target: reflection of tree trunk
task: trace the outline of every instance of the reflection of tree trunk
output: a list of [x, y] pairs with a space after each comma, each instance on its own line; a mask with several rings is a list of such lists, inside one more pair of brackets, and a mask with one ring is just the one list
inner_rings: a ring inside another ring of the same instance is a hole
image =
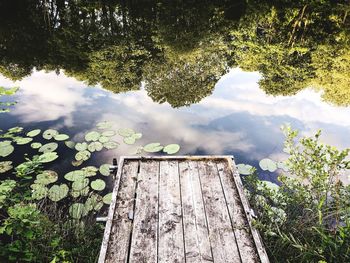
[[[307, 5], [305, 5], [302, 9], [299, 18], [297, 18], [293, 26], [293, 29], [291, 35], [289, 39], [288, 44], [289, 46], [292, 43], [292, 47], [294, 45], [295, 35], [297, 28], [300, 27], [302, 21], [305, 13], [305, 11], [307, 7]], [[293, 41], [293, 44], [292, 42]]]

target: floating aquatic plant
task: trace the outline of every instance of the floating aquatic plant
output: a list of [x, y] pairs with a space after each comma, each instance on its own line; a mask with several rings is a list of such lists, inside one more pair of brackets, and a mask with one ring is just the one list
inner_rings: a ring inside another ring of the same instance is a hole
[[276, 184], [269, 181], [261, 181], [261, 183], [265, 184], [265, 186], [271, 190], [278, 190], [279, 186]]
[[91, 177], [96, 175], [98, 170], [96, 167], [92, 166], [88, 166], [81, 169], [81, 170], [83, 173], [85, 177]]
[[103, 149], [103, 145], [102, 143], [97, 141], [97, 142], [95, 141], [93, 142], [92, 142], [88, 145], [88, 149], [90, 152], [101, 151]]
[[43, 138], [49, 140], [55, 137], [55, 136], [59, 134], [60, 133], [56, 130], [52, 129], [49, 129], [43, 132]]
[[177, 144], [170, 144], [166, 146], [165, 146], [163, 150], [163, 152], [167, 153], [168, 154], [173, 154], [177, 153], [180, 149], [180, 146]]
[[0, 143], [0, 157], [6, 157], [10, 155], [14, 150], [14, 148], [11, 143], [11, 141], [6, 140], [1, 142]]
[[101, 191], [104, 190], [104, 189], [106, 185], [106, 184], [103, 180], [99, 179], [97, 179], [91, 182], [91, 188], [97, 191]]
[[46, 186], [38, 184], [40, 185], [34, 189], [32, 193], [32, 198], [36, 200], [40, 200], [46, 197], [48, 192], [48, 188]]
[[73, 149], [75, 148], [75, 142], [71, 141], [65, 141], [65, 144], [68, 148]]
[[270, 159], [266, 158], [262, 159], [259, 163], [259, 167], [260, 166], [262, 170], [267, 170], [271, 172], [275, 172], [277, 170], [277, 166], [276, 162]]
[[75, 191], [80, 191], [87, 187], [89, 184], [89, 179], [87, 178], [84, 178], [76, 180], [72, 183], [72, 190]]
[[91, 153], [89, 151], [85, 150], [84, 151], [80, 151], [75, 155], [75, 159], [78, 161], [84, 161], [88, 160], [91, 156]]
[[101, 196], [97, 194], [93, 194], [89, 197], [88, 197], [85, 203], [85, 208], [87, 211], [91, 211], [93, 210], [98, 211], [102, 208], [103, 204], [103, 201]]
[[85, 208], [84, 204], [80, 203], [75, 203], [70, 206], [69, 211], [70, 216], [75, 219], [80, 219], [81, 217], [86, 216], [88, 212]]
[[104, 164], [100, 166], [99, 171], [102, 175], [107, 176], [111, 175], [110, 174], [110, 169], [109, 171], [110, 165], [111, 164]]
[[39, 152], [46, 153], [50, 152], [54, 152], [58, 147], [58, 144], [54, 142], [49, 143], [45, 144], [40, 147]]
[[57, 141], [64, 141], [70, 138], [69, 137], [67, 134], [58, 134], [54, 136], [54, 139]]
[[37, 176], [35, 182], [37, 184], [48, 185], [48, 184], [56, 182], [58, 179], [58, 174], [54, 171], [50, 170], [46, 170], [39, 174]]
[[45, 153], [44, 152], [41, 156], [40, 154], [38, 161], [42, 163], [46, 163], [51, 162], [57, 159], [58, 158], [58, 154], [55, 152], [49, 152]]
[[102, 132], [102, 136], [108, 137], [112, 137], [112, 136], [116, 135], [115, 131], [111, 130], [106, 131]]
[[110, 193], [106, 194], [103, 198], [103, 203], [107, 204], [108, 206], [111, 202], [112, 198], [112, 193]]
[[104, 136], [102, 136], [97, 140], [101, 143], [106, 143], [110, 141], [110, 137]]
[[103, 147], [109, 150], [117, 148], [119, 145], [119, 143], [112, 141], [110, 141], [105, 143], [104, 142]]
[[74, 171], [68, 172], [68, 173], [64, 175], [64, 177], [66, 180], [74, 182], [75, 181], [80, 179], [84, 179], [85, 178], [85, 174], [83, 170], [76, 170]]
[[152, 143], [145, 145], [143, 148], [144, 151], [146, 152], [153, 153], [161, 151], [163, 148], [164, 147], [159, 144], [161, 143]]
[[69, 187], [65, 184], [60, 184], [62, 185], [54, 185], [49, 189], [48, 194], [48, 198], [53, 201], [56, 202], [60, 201], [61, 200], [66, 197], [69, 191]]
[[238, 170], [238, 172], [242, 175], [249, 175], [253, 173], [255, 169], [253, 166], [245, 164], [237, 164], [236, 166]]
[[0, 162], [0, 173], [4, 173], [12, 169], [13, 168], [12, 163], [12, 161], [4, 161]]
[[87, 150], [88, 146], [89, 145], [85, 142], [81, 143], [76, 143], [75, 145], [75, 149], [78, 151], [82, 151]]
[[38, 142], [34, 142], [31, 144], [31, 148], [35, 149], [39, 149], [42, 145], [42, 144]]
[[15, 141], [17, 145], [23, 145], [28, 143], [32, 141], [34, 139], [30, 137], [25, 137], [23, 138], [19, 137], [14, 140]]
[[41, 133], [41, 129], [35, 129], [31, 131], [26, 134], [26, 136], [30, 137], [34, 137], [40, 134]]
[[85, 140], [89, 142], [92, 141], [99, 141], [97, 140], [101, 137], [101, 133], [100, 133], [96, 131], [92, 131], [88, 133], [85, 136]]
[[112, 127], [114, 125], [110, 122], [106, 121], [102, 121], [102, 122], [97, 123], [96, 127], [99, 129], [103, 130], [104, 129], [108, 129]]

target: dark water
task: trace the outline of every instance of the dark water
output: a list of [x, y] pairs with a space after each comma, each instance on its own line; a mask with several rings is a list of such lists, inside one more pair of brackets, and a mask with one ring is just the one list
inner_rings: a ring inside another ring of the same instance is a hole
[[[8, 87], [19, 86], [20, 90], [12, 99], [19, 102], [7, 113], [0, 113], [0, 128], [4, 130], [14, 126], [21, 126], [27, 130], [53, 128], [68, 134], [76, 141], [82, 140], [85, 132], [94, 128], [97, 122], [105, 120], [113, 121], [115, 129], [129, 127], [144, 134], [135, 146], [122, 145], [115, 151], [104, 151], [96, 154], [85, 164], [98, 165], [120, 155], [134, 154], [137, 146], [150, 142], [177, 143], [182, 146], [179, 154], [234, 154], [237, 163], [247, 163], [257, 166], [259, 160], [266, 157], [282, 161], [283, 136], [280, 130], [282, 124], [289, 123], [304, 135], [311, 135], [319, 129], [323, 130], [322, 140], [341, 148], [350, 147], [350, 74], [350, 20], [346, 14], [350, 4], [345, 1], [306, 4], [302, 1], [190, 1], [102, 1], [23, 1], [0, 2], [0, 86]], [[50, 168], [64, 172], [71, 170], [74, 152], [61, 147], [59, 153], [61, 158]], [[21, 162], [24, 153], [32, 151], [26, 146], [20, 146], [14, 155], [0, 159]], [[274, 175], [262, 172], [262, 178], [274, 181]]]

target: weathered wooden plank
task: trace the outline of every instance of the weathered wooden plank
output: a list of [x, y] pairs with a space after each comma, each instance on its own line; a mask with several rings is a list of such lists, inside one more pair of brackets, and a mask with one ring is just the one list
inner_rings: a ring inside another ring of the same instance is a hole
[[232, 174], [239, 194], [240, 199], [242, 203], [247, 220], [249, 225], [254, 242], [256, 246], [257, 252], [259, 256], [261, 263], [268, 263], [270, 262], [265, 249], [264, 248], [262, 244], [262, 241], [259, 232], [252, 226], [251, 219], [252, 219], [250, 213], [249, 215], [250, 210], [250, 206], [248, 200], [247, 200], [243, 190], [243, 185], [239, 174], [234, 162], [232, 158], [227, 158], [229, 164], [233, 172]]
[[185, 253], [184, 248], [182, 215], [180, 185], [179, 178], [178, 161], [160, 161], [159, 184], [159, 232], [158, 255], [158, 262], [185, 262]]
[[157, 262], [158, 247], [158, 192], [159, 170], [159, 162], [145, 161], [141, 161], [136, 192], [136, 200], [134, 218], [133, 230], [131, 242], [129, 262], [134, 263], [146, 262], [148, 263]]
[[139, 161], [127, 161], [124, 165], [122, 171], [120, 186], [117, 196], [115, 212], [112, 224], [111, 234], [107, 250], [107, 256], [105, 262], [124, 262], [127, 260], [129, 248], [129, 241], [131, 233], [132, 227], [132, 222], [127, 215], [134, 210], [134, 201], [135, 191]]
[[232, 172], [228, 165], [228, 162], [224, 160], [220, 160], [220, 162], [217, 162], [217, 166], [225, 197], [228, 207], [228, 209], [237, 242], [238, 247], [242, 261], [246, 263], [255, 262], [260, 262], [257, 255], [255, 246], [254, 241], [251, 236], [249, 225], [245, 216], [245, 213], [242, 204], [240, 200], [239, 194], [232, 176]]
[[214, 262], [226, 263], [235, 262], [241, 262], [241, 261], [236, 241], [230, 220], [227, 206], [217, 169], [216, 164], [211, 161], [203, 162], [205, 161], [198, 161], [198, 167], [202, 190], [206, 213], [208, 222], [210, 241], [212, 245], [212, 249], [214, 260]]
[[180, 184], [181, 186], [182, 208], [183, 214], [184, 234], [186, 257], [186, 263], [199, 262], [213, 262], [213, 260], [209, 238], [209, 235], [201, 189], [197, 166], [195, 162], [191, 161], [179, 161]]

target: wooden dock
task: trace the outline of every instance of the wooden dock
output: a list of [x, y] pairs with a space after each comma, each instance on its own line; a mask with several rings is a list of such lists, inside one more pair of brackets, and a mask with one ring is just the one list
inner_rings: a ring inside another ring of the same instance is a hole
[[244, 193], [241, 181], [233, 160], [231, 156], [188, 156], [154, 157], [139, 157], [132, 156], [121, 158], [117, 174], [111, 203], [100, 253], [99, 262], [131, 262], [135, 263], [166, 262], [214, 262], [219, 263], [242, 262], [269, 262], [266, 252], [263, 246], [258, 232], [252, 227], [250, 208]]

